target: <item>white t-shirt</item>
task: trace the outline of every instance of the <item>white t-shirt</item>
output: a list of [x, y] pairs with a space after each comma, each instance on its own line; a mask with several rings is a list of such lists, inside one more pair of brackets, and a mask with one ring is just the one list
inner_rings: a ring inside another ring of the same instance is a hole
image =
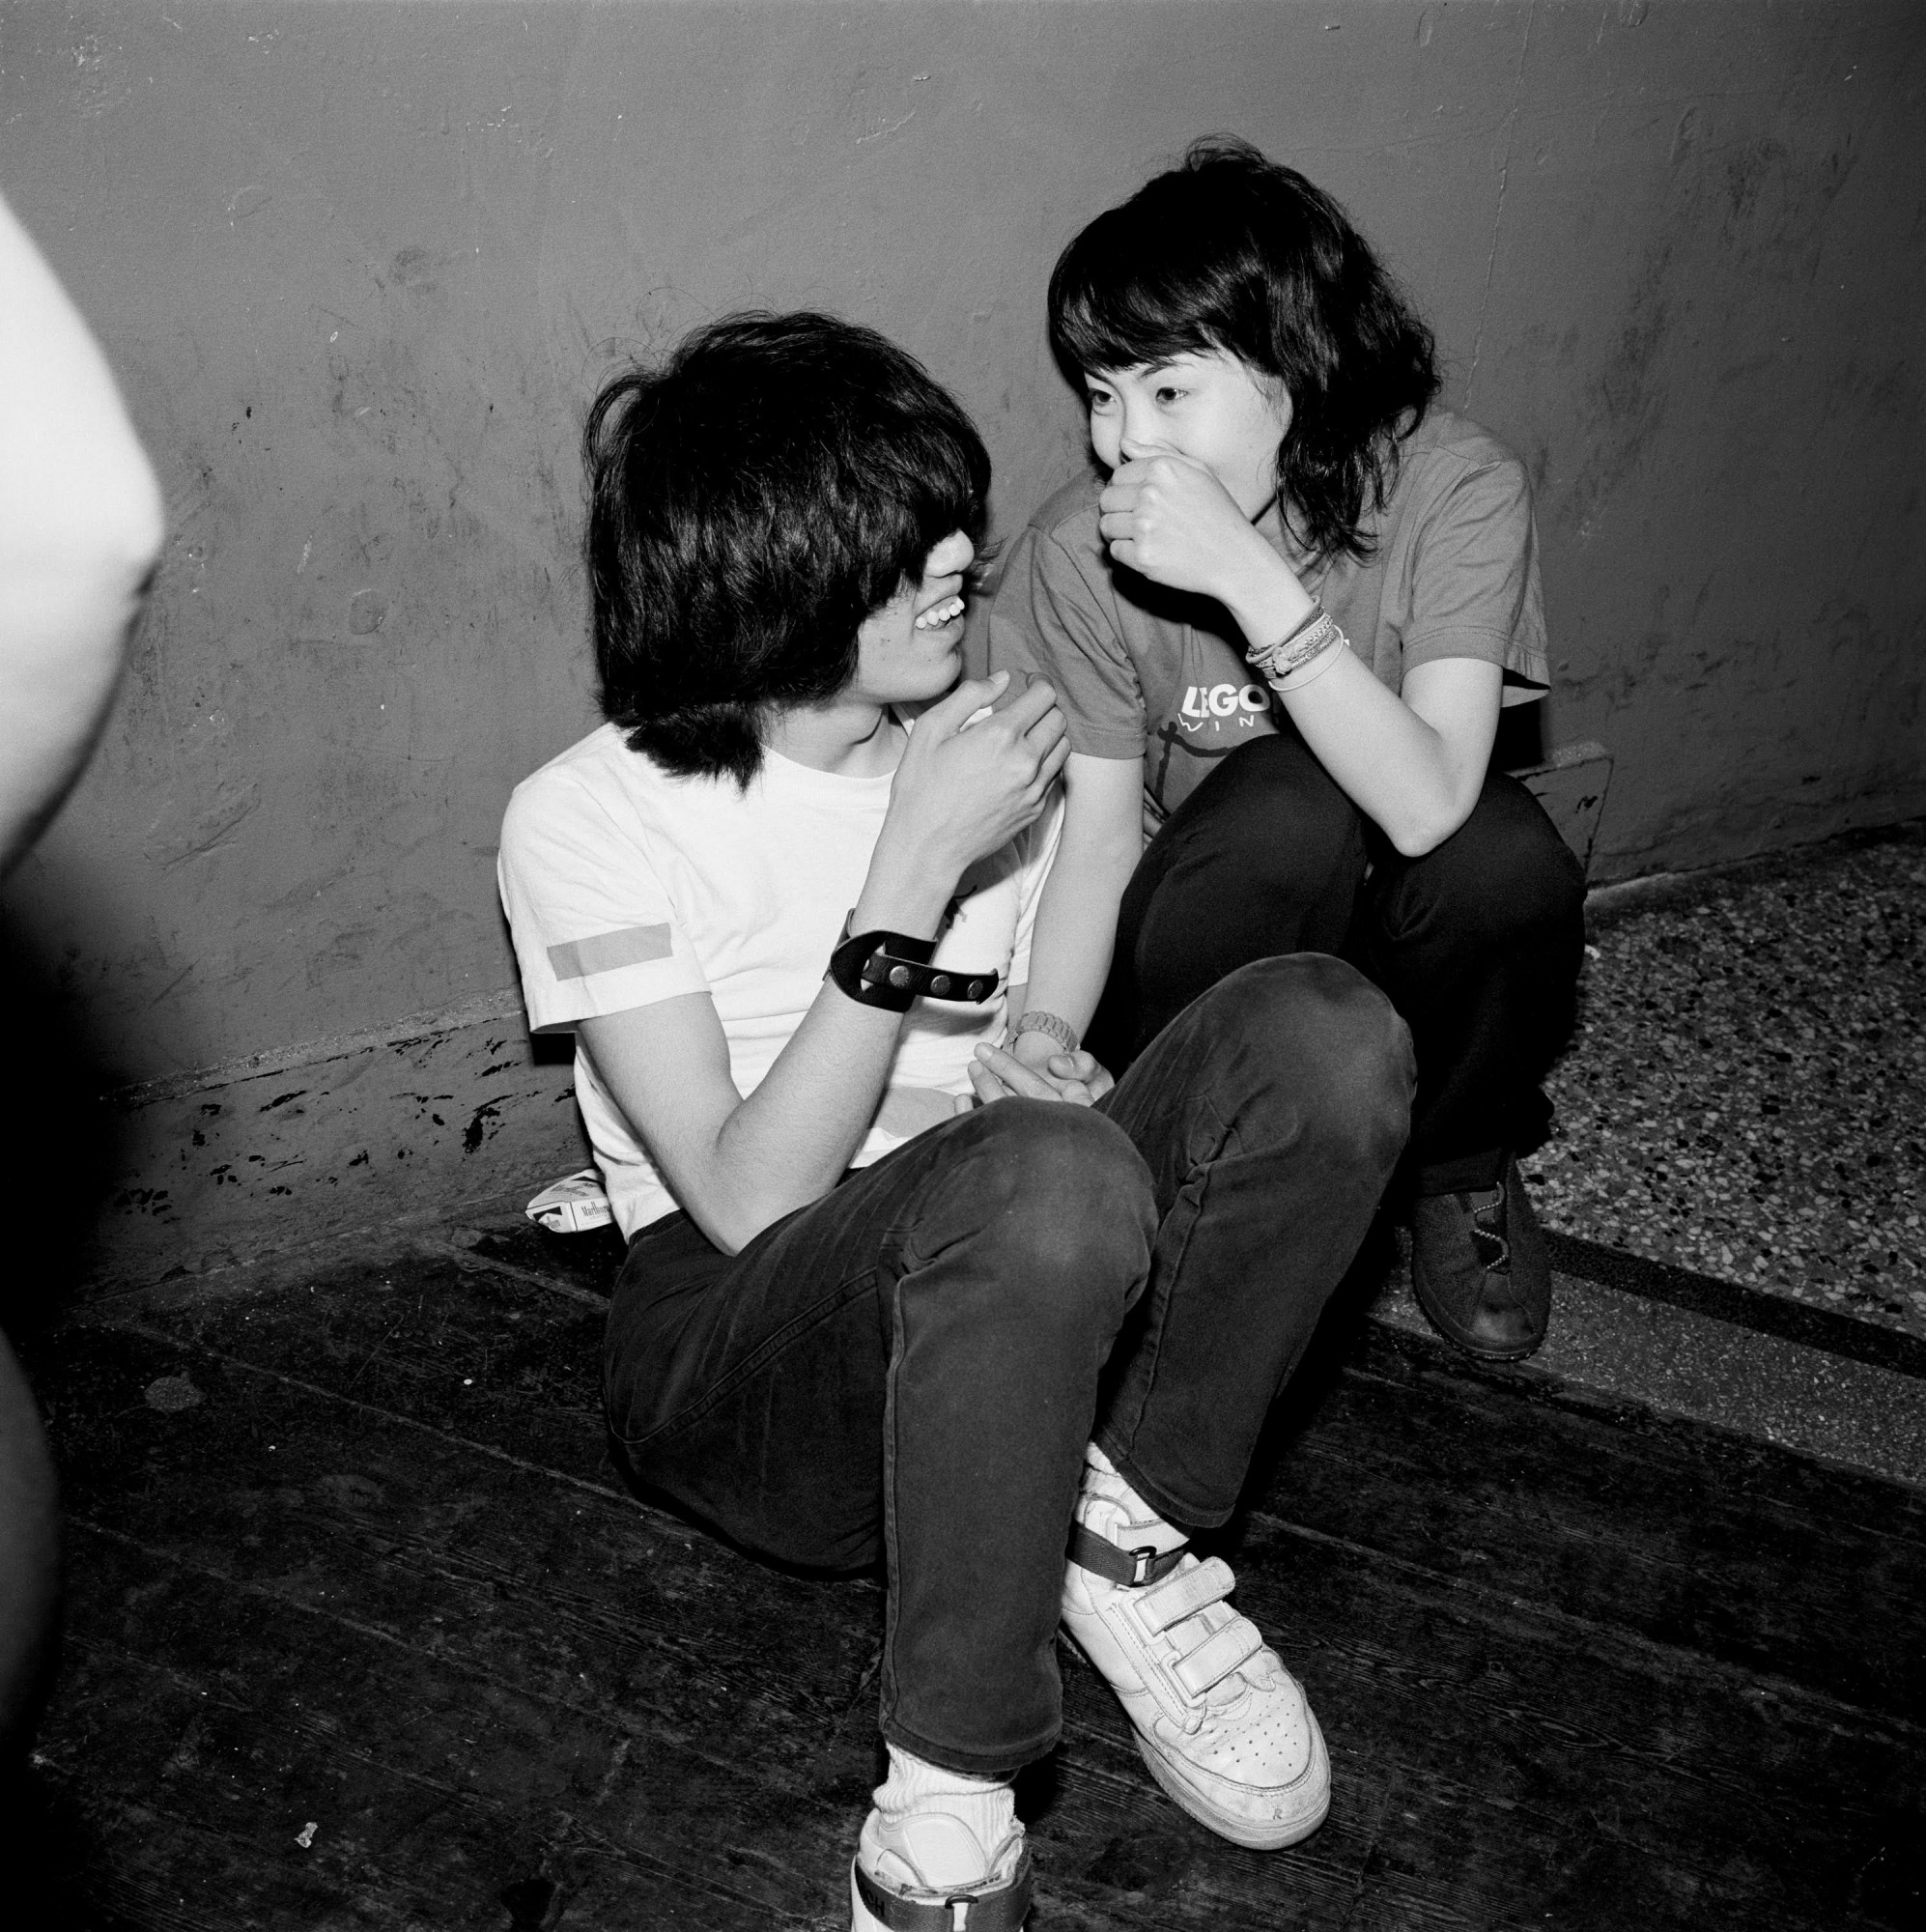
[[[745, 1098], [755, 1090], [817, 996], [845, 917], [859, 897], [889, 802], [892, 777], [850, 778], [805, 767], [770, 752], [746, 794], [729, 779], [675, 778], [628, 747], [618, 726], [604, 725], [525, 779], [513, 794], [503, 825], [497, 878], [515, 942], [526, 1009], [535, 1031], [568, 1031], [585, 1017], [622, 1012], [685, 993], [708, 993], [723, 1025], [734, 1084]], [[952, 1096], [971, 1093], [967, 1070], [977, 1042], [1001, 1033], [1006, 985], [1027, 980], [1033, 917], [1061, 824], [1061, 796], [1033, 827], [965, 873], [932, 963], [965, 973], [993, 968], [1005, 976], [994, 998], [980, 1007], [920, 999], [906, 1017], [887, 1091], [852, 1164], [864, 1165], [950, 1114]], [[629, 1236], [677, 1206], [619, 1107], [578, 1044], [575, 1091], [619, 1227]]]

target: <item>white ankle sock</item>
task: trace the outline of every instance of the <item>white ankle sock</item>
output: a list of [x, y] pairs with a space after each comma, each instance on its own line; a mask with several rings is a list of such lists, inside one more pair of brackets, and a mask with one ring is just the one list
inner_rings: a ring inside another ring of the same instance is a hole
[[1101, 1479], [1100, 1486], [1092, 1486], [1086, 1475], [1086, 1492], [1094, 1487], [1123, 1509], [1130, 1523], [1133, 1546], [1147, 1546], [1163, 1553], [1188, 1541], [1186, 1533], [1166, 1521], [1127, 1482], [1097, 1444], [1091, 1441], [1086, 1451], [1087, 1467]]
[[1009, 1778], [979, 1778], [932, 1765], [892, 1744], [887, 1747], [890, 1770], [885, 1783], [875, 1789], [872, 1800], [885, 1824], [895, 1824], [911, 1814], [940, 1811], [956, 1818], [969, 1828], [988, 1858], [992, 1858], [1009, 1831], [1013, 1816], [1013, 1793]]

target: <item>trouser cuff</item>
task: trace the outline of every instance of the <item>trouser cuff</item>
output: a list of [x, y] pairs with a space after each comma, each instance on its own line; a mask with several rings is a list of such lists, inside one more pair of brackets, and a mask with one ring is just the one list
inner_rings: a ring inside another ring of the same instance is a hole
[[922, 1736], [904, 1725], [892, 1714], [884, 1716], [879, 1726], [885, 1741], [936, 1767], [972, 1777], [1000, 1779], [1009, 1777], [1054, 1749], [1062, 1730], [1061, 1714], [1039, 1735], [1009, 1749], [982, 1751], [971, 1748], [954, 1748]]

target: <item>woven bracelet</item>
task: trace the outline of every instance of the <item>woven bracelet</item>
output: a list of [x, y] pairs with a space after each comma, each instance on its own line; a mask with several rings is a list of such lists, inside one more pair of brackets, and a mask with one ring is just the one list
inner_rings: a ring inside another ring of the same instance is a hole
[[1246, 654], [1250, 663], [1275, 687], [1289, 689], [1286, 679], [1347, 640], [1339, 626], [1320, 607], [1314, 607], [1314, 617], [1279, 644]]

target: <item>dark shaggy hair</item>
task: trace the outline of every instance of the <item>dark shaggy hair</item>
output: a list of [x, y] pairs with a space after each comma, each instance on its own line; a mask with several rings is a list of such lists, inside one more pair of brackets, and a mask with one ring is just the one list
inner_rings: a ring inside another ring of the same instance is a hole
[[1432, 332], [1411, 309], [1338, 203], [1301, 175], [1233, 137], [1210, 137], [1192, 144], [1180, 167], [1153, 178], [1128, 201], [1095, 218], [1063, 250], [1049, 284], [1050, 337], [1058, 362], [1075, 386], [1089, 374], [1126, 369], [1185, 353], [1221, 350], [1285, 384], [1294, 412], [1279, 451], [1280, 502], [1294, 536], [1316, 554], [1366, 555], [1372, 545], [1359, 529], [1368, 497], [1380, 510], [1396, 474], [1398, 442], [1421, 422], [1439, 386]]
[[929, 551], [954, 529], [980, 536], [990, 478], [989, 455], [969, 417], [915, 359], [874, 331], [824, 314], [734, 314], [689, 334], [658, 371], [637, 366], [609, 383], [594, 401], [583, 437], [590, 496], [585, 550], [604, 714], [628, 731], [628, 744], [675, 775], [731, 775], [745, 788], [760, 767], [766, 710], [830, 698], [855, 674], [858, 626], [921, 573]]

